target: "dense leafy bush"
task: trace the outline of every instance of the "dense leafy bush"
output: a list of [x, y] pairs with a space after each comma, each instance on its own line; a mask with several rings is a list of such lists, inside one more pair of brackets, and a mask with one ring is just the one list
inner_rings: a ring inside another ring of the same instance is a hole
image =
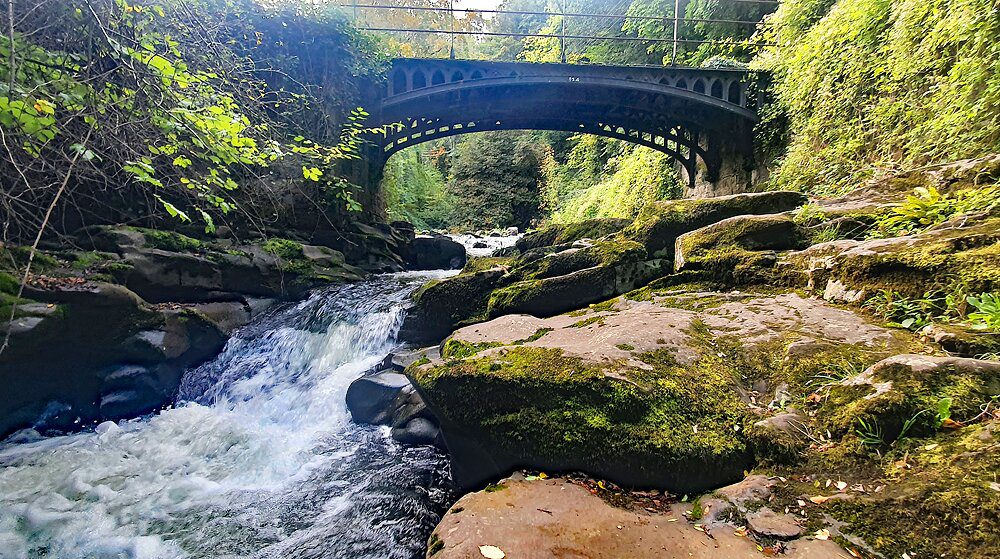
[[385, 169], [385, 177], [382, 183], [382, 193], [389, 218], [409, 221], [421, 229], [446, 229], [450, 227], [450, 221], [456, 202], [456, 197], [445, 189], [445, 180], [440, 170], [430, 162], [424, 146], [414, 148], [405, 150], [391, 157]]
[[3, 6], [15, 31], [0, 38], [0, 124], [5, 132], [4, 157], [0, 158], [0, 206], [8, 242], [31, 238], [61, 198], [72, 208], [55, 214], [65, 227], [109, 220], [135, 220], [165, 212], [184, 221], [200, 221], [208, 230], [235, 211], [262, 227], [275, 211], [263, 208], [275, 195], [270, 188], [280, 175], [314, 187], [315, 197], [357, 209], [350, 187], [335, 174], [336, 163], [355, 156], [365, 112], [356, 108], [357, 76], [378, 74], [378, 64], [369, 62], [375, 45], [355, 33], [331, 10], [288, 2], [259, 3], [254, 0], [162, 0], [134, 5], [125, 0], [17, 0]]
[[580, 221], [599, 217], [632, 218], [650, 201], [680, 197], [682, 189], [669, 156], [648, 148], [616, 142], [610, 144], [616, 155], [607, 159], [603, 168], [594, 168], [595, 162], [600, 161], [599, 157], [581, 157], [580, 148], [589, 151], [606, 141], [591, 136], [580, 138], [567, 164], [554, 167], [548, 174], [549, 179], [545, 189], [545, 197], [552, 221], [559, 223]]
[[755, 65], [773, 71], [778, 102], [787, 114], [792, 132], [790, 146], [773, 179], [778, 187], [820, 192], [842, 191], [856, 186], [863, 180], [888, 171], [980, 155], [1000, 149], [1000, 21], [995, 0], [786, 0], [769, 20], [763, 35], [779, 45], [758, 58]]

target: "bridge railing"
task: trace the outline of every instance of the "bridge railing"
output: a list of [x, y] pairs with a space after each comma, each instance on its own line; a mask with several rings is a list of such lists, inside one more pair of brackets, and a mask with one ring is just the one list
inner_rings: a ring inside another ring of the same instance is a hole
[[[681, 11], [681, 0], [674, 0], [674, 14], [660, 16], [626, 13], [587, 13], [562, 10], [542, 11], [495, 9], [475, 9], [457, 6], [455, 0], [448, 0], [449, 6], [419, 5], [413, 0], [348, 0], [338, 5], [359, 30], [392, 36], [430, 36], [443, 38], [434, 52], [413, 53], [421, 57], [504, 60], [485, 56], [481, 53], [459, 52], [456, 46], [468, 39], [475, 41], [491, 38], [526, 39], [556, 41], [560, 63], [590, 63], [584, 55], [587, 48], [602, 43], [628, 44], [634, 46], [654, 46], [669, 49], [669, 65], [678, 65], [679, 50], [699, 45], [739, 48], [749, 51], [774, 45], [751, 36], [746, 39], [713, 39], [685, 36], [685, 24], [696, 24], [700, 26], [746, 26], [750, 31], [768, 23], [759, 20], [733, 19], [687, 18]], [[509, 16], [552, 19], [558, 23], [551, 29], [536, 32], [504, 31], [490, 27], [492, 17]], [[670, 30], [668, 36], [649, 37], [619, 32], [629, 23], [660, 23], [664, 30]], [[604, 35], [573, 31], [581, 27], [575, 23], [609, 21], [617, 22], [618, 33]], [[736, 4], [748, 4], [776, 7], [779, 0], [724, 0]], [[392, 25], [385, 23], [390, 15], [405, 14], [403, 24]]]

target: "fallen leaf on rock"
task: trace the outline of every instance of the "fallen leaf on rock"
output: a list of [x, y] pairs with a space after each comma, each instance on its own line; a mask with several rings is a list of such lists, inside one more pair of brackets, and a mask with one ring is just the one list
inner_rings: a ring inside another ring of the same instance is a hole
[[923, 449], [928, 451], [933, 450], [939, 446], [939, 444], [935, 443], [933, 444], [929, 444], [924, 447], [925, 448]]
[[482, 545], [478, 547], [482, 556], [488, 559], [505, 559], [506, 555], [501, 549], [495, 546], [489, 545]]
[[748, 535], [748, 528], [745, 526], [740, 526], [734, 531], [734, 535], [738, 537], [747, 537]]
[[848, 487], [847, 483], [843, 481], [838, 481], [837, 483], [836, 481], [836, 486], [839, 491], [842, 491]]
[[830, 536], [830, 532], [826, 529], [821, 529], [816, 531], [813, 535], [817, 540], [829, 540]]
[[965, 426], [963, 423], [954, 420], [950, 419], [944, 419], [941, 425], [942, 428], [947, 429], [957, 429]]
[[820, 495], [815, 496], [809, 497], [810, 501], [816, 504], [821, 504], [829, 500], [829, 497], [824, 496]]

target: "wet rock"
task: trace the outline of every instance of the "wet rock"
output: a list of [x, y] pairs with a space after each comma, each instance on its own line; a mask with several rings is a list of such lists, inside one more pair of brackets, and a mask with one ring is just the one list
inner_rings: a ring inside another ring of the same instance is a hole
[[766, 506], [755, 512], [747, 515], [746, 518], [749, 528], [759, 535], [767, 537], [785, 540], [797, 538], [802, 535], [803, 529], [791, 515], [776, 513]]
[[130, 417], [156, 409], [171, 402], [184, 369], [198, 364], [216, 354], [225, 343], [225, 336], [217, 326], [200, 313], [179, 310], [159, 311], [148, 306], [134, 293], [124, 287], [97, 282], [71, 283], [46, 289], [28, 288], [27, 295], [54, 310], [30, 328], [12, 332], [10, 347], [0, 356], [0, 382], [9, 387], [9, 397], [0, 400], [0, 436], [24, 427], [44, 429], [76, 429], [89, 422]]
[[369, 376], [361, 377], [350, 384], [346, 395], [347, 405], [354, 421], [359, 423], [378, 424], [390, 424], [395, 411], [400, 405], [400, 400], [405, 400], [412, 390], [411, 382], [405, 375], [389, 372], [380, 372]]
[[389, 371], [382, 371], [356, 379], [349, 387], [346, 396], [347, 406], [355, 422], [378, 425], [389, 425], [393, 427], [391, 432], [394, 439], [405, 444], [431, 444], [442, 446], [443, 442], [438, 426], [420, 394], [416, 391], [409, 378], [402, 374]]
[[465, 247], [459, 243], [445, 236], [435, 236], [431, 237], [417, 237], [404, 248], [403, 257], [409, 270], [461, 269], [465, 265], [467, 257]]
[[394, 427], [391, 431], [391, 435], [393, 439], [402, 444], [415, 445], [428, 445], [443, 446], [443, 442], [441, 436], [439, 427], [429, 419], [417, 417], [398, 427]]

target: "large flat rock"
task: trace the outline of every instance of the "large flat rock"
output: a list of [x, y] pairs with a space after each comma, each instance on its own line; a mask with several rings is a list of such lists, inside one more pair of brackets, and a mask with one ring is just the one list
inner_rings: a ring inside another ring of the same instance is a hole
[[[733, 526], [718, 526], [708, 534], [687, 521], [682, 514], [686, 506], [676, 505], [666, 514], [642, 512], [613, 507], [581, 486], [562, 479], [528, 481], [511, 479], [502, 483], [503, 489], [489, 492], [483, 491], [466, 495], [444, 517], [432, 536], [428, 556], [437, 559], [483, 559], [479, 546], [496, 546], [510, 559], [616, 559], [631, 558], [758, 559], [762, 556], [753, 540], [736, 535]], [[788, 543], [783, 557], [790, 559], [849, 559], [850, 555], [830, 540], [800, 539]]]

